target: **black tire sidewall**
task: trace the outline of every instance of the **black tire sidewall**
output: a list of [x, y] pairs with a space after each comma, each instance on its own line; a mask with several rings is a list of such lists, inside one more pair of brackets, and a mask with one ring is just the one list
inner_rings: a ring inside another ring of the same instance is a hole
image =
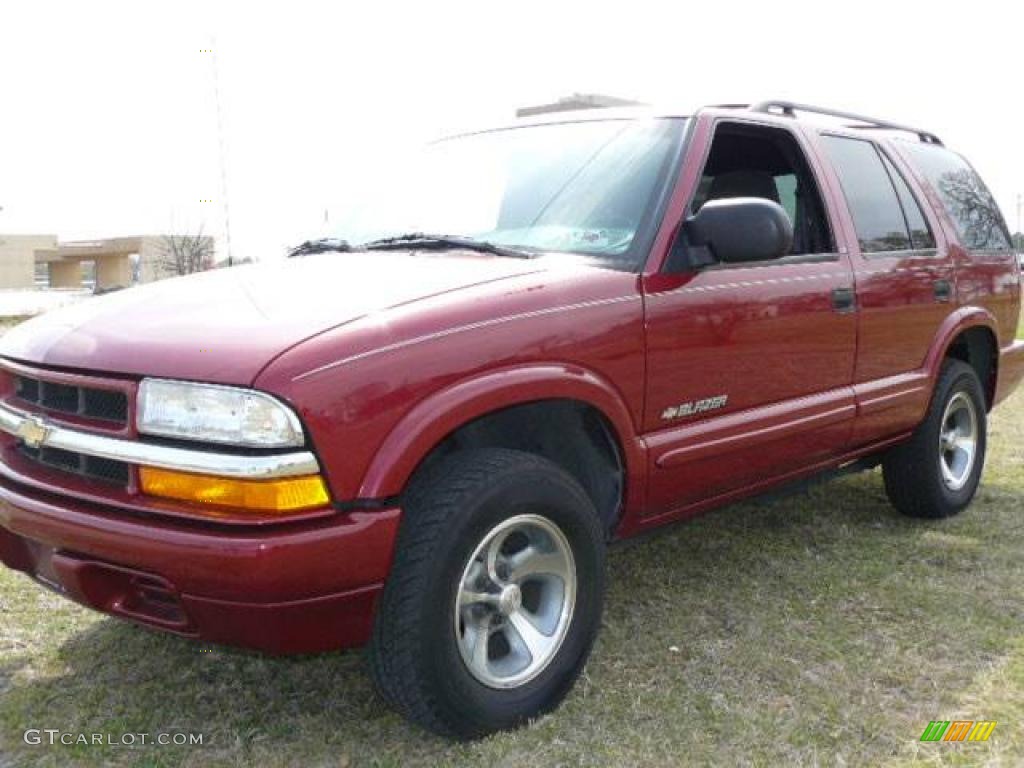
[[[424, 585], [424, 604], [419, 623], [425, 650], [421, 670], [428, 687], [438, 692], [437, 703], [449, 711], [449, 719], [462, 722], [468, 735], [521, 725], [527, 717], [553, 708], [570, 689], [587, 657], [599, 626], [604, 586], [604, 557], [602, 532], [588, 499], [576, 485], [567, 483], [559, 469], [539, 467], [500, 479], [470, 502], [449, 523], [447, 535], [438, 550], [429, 583]], [[471, 675], [459, 653], [454, 620], [455, 598], [466, 562], [487, 533], [506, 519], [522, 514], [538, 514], [556, 525], [568, 540], [574, 558], [577, 582], [576, 601], [568, 632], [554, 659], [536, 678], [514, 689], [495, 689], [484, 685]]]
[[[927, 455], [926, 460], [930, 469], [937, 500], [949, 515], [961, 510], [971, 502], [979, 486], [984, 467], [987, 445], [987, 418], [985, 398], [980, 383], [974, 370], [965, 364], [959, 362], [952, 370], [952, 375], [944, 379], [942, 389], [936, 393], [935, 407], [926, 425], [923, 437]], [[977, 421], [977, 442], [976, 453], [970, 476], [962, 488], [955, 490], [950, 489], [945, 482], [940, 467], [941, 458], [939, 446], [939, 439], [947, 406], [954, 396], [962, 392], [969, 397], [974, 408]]]

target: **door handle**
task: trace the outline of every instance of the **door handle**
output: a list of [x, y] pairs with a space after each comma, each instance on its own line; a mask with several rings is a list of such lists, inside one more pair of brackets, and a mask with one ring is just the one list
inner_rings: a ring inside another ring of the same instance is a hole
[[853, 288], [848, 286], [834, 288], [831, 293], [833, 308], [840, 313], [850, 313], [856, 311], [855, 298], [855, 294]]
[[949, 302], [952, 297], [952, 286], [949, 280], [941, 279], [934, 282], [934, 295], [936, 300], [940, 302]]

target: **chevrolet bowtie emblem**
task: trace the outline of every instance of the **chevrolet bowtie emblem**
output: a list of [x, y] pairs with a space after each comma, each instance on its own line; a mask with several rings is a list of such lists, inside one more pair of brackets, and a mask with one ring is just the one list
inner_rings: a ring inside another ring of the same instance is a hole
[[31, 448], [38, 448], [44, 444], [51, 431], [49, 426], [41, 419], [37, 417], [27, 417], [18, 428], [17, 433], [19, 438], [21, 438], [25, 445]]

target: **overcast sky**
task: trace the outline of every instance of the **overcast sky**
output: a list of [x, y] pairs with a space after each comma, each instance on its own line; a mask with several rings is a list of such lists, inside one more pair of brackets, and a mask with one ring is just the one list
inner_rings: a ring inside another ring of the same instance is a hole
[[623, 2], [434, 2], [216, 3], [25, 2], [0, 5], [0, 232], [55, 233], [66, 239], [204, 229], [223, 238], [224, 210], [210, 46], [215, 39], [234, 256], [277, 257], [287, 245], [323, 231], [324, 210], [338, 219], [349, 189], [378, 155], [453, 131], [508, 120], [518, 106], [545, 102], [573, 92], [599, 92], [649, 101], [692, 105], [780, 98], [819, 103], [928, 127], [972, 161], [992, 188], [1012, 230], [1017, 227], [1017, 194], [1024, 192], [1020, 28], [1010, 2], [956, 4], [957, 13], [940, 3], [723, 2], [710, 4]]

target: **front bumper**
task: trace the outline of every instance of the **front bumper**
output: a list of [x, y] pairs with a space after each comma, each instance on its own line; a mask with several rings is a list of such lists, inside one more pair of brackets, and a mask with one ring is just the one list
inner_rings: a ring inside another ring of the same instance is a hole
[[124, 515], [89, 503], [20, 486], [7, 479], [0, 479], [0, 560], [9, 567], [24, 572], [74, 600], [101, 611], [163, 630], [207, 641], [247, 647], [274, 653], [313, 652], [364, 644], [369, 639], [375, 603], [389, 569], [400, 512], [397, 508], [341, 514], [301, 523], [246, 529]]

